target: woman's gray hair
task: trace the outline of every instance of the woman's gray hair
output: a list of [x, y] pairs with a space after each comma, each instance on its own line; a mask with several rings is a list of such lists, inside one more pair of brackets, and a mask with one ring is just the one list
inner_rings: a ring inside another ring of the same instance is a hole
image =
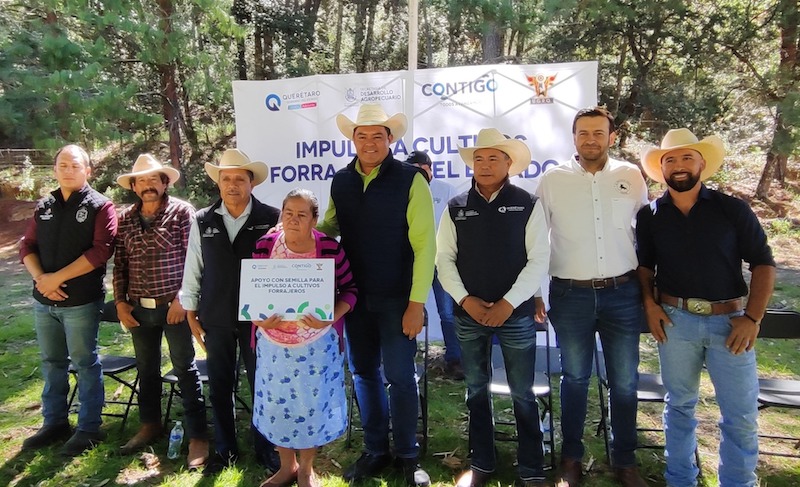
[[284, 209], [287, 201], [292, 198], [301, 198], [307, 201], [311, 208], [313, 218], [318, 218], [319, 209], [319, 205], [318, 200], [316, 196], [312, 191], [302, 188], [295, 188], [290, 191], [286, 196], [283, 201], [282, 206], [282, 210]]

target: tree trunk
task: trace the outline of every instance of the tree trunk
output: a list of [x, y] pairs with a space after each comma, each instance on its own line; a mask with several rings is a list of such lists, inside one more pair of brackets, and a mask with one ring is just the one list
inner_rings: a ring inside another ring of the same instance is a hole
[[487, 19], [484, 29], [482, 42], [483, 46], [483, 61], [488, 62], [501, 57], [503, 44], [502, 35], [496, 21]]
[[174, 14], [174, 8], [171, 0], [158, 0], [159, 27], [165, 36], [162, 54], [165, 58], [156, 67], [159, 74], [162, 105], [162, 112], [167, 125], [169, 137], [170, 161], [173, 167], [180, 170], [181, 166], [182, 153], [180, 127], [180, 110], [177, 89], [175, 62], [166, 56], [169, 51], [168, 38], [173, 31], [171, 18]]
[[[247, 71], [246, 46], [245, 40], [243, 37], [239, 37], [236, 42], [237, 44], [237, 60], [236, 64], [238, 77], [239, 80], [248, 80]], [[248, 23], [246, 12], [246, 0], [234, 0], [232, 8], [232, 15], [237, 24], [241, 27], [246, 28]]]
[[253, 37], [254, 45], [254, 79], [259, 80], [265, 79], [265, 76], [263, 36], [263, 26], [257, 21], [255, 25]]
[[344, 2], [340, 0], [337, 6], [337, 17], [335, 39], [334, 52], [333, 73], [340, 73], [341, 50], [342, 38], [343, 14]]
[[777, 178], [780, 182], [784, 181], [788, 156], [786, 150], [787, 142], [791, 144], [791, 135], [789, 127], [786, 126], [781, 106], [778, 105], [773, 136], [766, 158], [766, 162], [756, 189], [756, 198], [766, 201], [773, 180]]

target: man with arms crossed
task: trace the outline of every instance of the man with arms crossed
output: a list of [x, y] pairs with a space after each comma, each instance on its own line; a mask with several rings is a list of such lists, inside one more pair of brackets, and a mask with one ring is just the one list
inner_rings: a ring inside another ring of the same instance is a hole
[[202, 466], [208, 457], [207, 423], [201, 382], [195, 359], [194, 346], [185, 311], [176, 297], [181, 285], [190, 230], [195, 212], [190, 204], [167, 195], [168, 187], [181, 177], [175, 168], [163, 166], [151, 154], [142, 154], [135, 161], [132, 172], [119, 176], [116, 181], [121, 187], [132, 190], [140, 200], [120, 213], [113, 277], [115, 306], [120, 323], [131, 332], [139, 375], [139, 401], [140, 430], [120, 450], [125, 454], [134, 452], [154, 441], [162, 434], [161, 411], [161, 354], [162, 334], [166, 337], [172, 362], [180, 387], [189, 441], [188, 467], [192, 469]]
[[[537, 193], [542, 202], [550, 230], [551, 243], [549, 317], [555, 329], [561, 351], [562, 371], [560, 395], [562, 416], [561, 487], [574, 487], [581, 482], [584, 447], [582, 439], [587, 408], [587, 397], [596, 343], [595, 334], [599, 333], [604, 353], [609, 382], [612, 440], [611, 461], [615, 476], [625, 487], [638, 487], [646, 485], [638, 471], [635, 455], [637, 444], [636, 421], [640, 331], [644, 328], [640, 291], [635, 271], [638, 265], [634, 247], [633, 221], [637, 210], [647, 202], [647, 189], [639, 169], [632, 164], [610, 158], [608, 153], [615, 140], [614, 117], [601, 106], [579, 110], [573, 121], [573, 138], [577, 152], [570, 161], [550, 169], [542, 177]], [[537, 301], [537, 319], [544, 321], [544, 305]]]
[[[668, 186], [665, 194], [638, 212], [636, 230], [644, 306], [650, 331], [658, 342], [662, 378], [668, 393], [664, 413], [666, 470], [665, 477], [669, 487], [697, 486], [698, 467], [695, 462], [696, 434], [695, 410], [702, 367], [706, 366], [713, 383], [722, 418], [719, 423], [721, 432], [719, 476], [720, 487], [755, 486], [758, 455], [757, 418], [758, 383], [754, 348], [759, 328], [774, 286], [775, 264], [763, 228], [746, 202], [710, 189], [701, 182], [712, 176], [722, 165], [724, 154], [723, 142], [714, 135], [700, 141], [686, 128], [668, 131], [659, 148], [648, 149], [642, 156], [643, 167], [649, 177]], [[742, 261], [747, 262], [752, 273], [749, 293], [741, 271]]]
[[[105, 293], [103, 282], [107, 260], [112, 256], [117, 228], [117, 219], [113, 203], [86, 184], [92, 168], [88, 153], [78, 145], [67, 145], [58, 150], [53, 168], [60, 187], [38, 202], [34, 215], [20, 244], [20, 258], [34, 280], [34, 319], [42, 363], [41, 368], [45, 383], [42, 395], [43, 426], [38, 432], [24, 441], [23, 450], [35, 450], [69, 437], [61, 450], [62, 455], [73, 457], [94, 446], [105, 436], [100, 430], [102, 409], [104, 402], [104, 386], [100, 360], [97, 353], [99, 324]], [[77, 428], [72, 436], [68, 418], [67, 397], [69, 390], [68, 372], [70, 360], [77, 371], [79, 410]]]
[[[340, 113], [337, 117], [337, 126], [345, 137], [352, 140], [357, 153], [353, 161], [334, 175], [329, 206], [318, 229], [331, 236], [341, 235], [341, 242], [350, 261], [359, 292], [359, 300], [352, 312], [344, 318], [356, 394], [364, 431], [364, 451], [359, 459], [344, 472], [345, 481], [358, 482], [378, 475], [392, 463], [389, 442], [389, 409], [391, 416], [394, 451], [406, 483], [411, 486], [426, 486], [430, 484], [429, 475], [419, 466], [416, 427], [418, 416], [418, 395], [414, 357], [417, 349], [415, 337], [422, 331], [424, 318], [423, 309], [434, 277], [435, 237], [432, 199], [426, 179], [417, 167], [395, 160], [389, 145], [404, 135], [407, 125], [406, 115], [399, 114], [389, 117], [380, 105], [366, 104], [360, 107], [356, 120], [352, 121]], [[390, 387], [388, 400], [380, 371], [381, 363]]]

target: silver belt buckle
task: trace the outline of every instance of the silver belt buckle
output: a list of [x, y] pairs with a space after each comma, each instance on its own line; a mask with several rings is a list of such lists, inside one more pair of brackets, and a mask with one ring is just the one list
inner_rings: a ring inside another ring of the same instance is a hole
[[686, 301], [687, 310], [695, 314], [702, 315], [711, 315], [713, 310], [712, 309], [712, 303], [706, 300], [701, 299], [697, 298], [688, 298]]
[[600, 279], [592, 279], [592, 289], [595, 290], [603, 289], [608, 286], [606, 286], [606, 281], [605, 277]]
[[147, 309], [156, 309], [157, 307], [156, 300], [153, 298], [140, 298], [139, 301], [140, 306]]

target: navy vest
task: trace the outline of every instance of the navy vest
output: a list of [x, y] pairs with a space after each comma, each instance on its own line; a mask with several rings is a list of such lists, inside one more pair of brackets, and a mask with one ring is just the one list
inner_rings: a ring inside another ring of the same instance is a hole
[[201, 240], [203, 267], [198, 314], [204, 327], [235, 327], [239, 322], [238, 317], [240, 264], [242, 258], [251, 258], [257, 240], [270, 228], [277, 224], [281, 210], [265, 204], [252, 197], [252, 210], [245, 224], [231, 244], [221, 215], [214, 211], [222, 204], [221, 200], [210, 207], [201, 210], [196, 214]]
[[[532, 212], [537, 198], [526, 191], [507, 182], [493, 201], [488, 202], [473, 188], [451, 199], [448, 205], [448, 210], [456, 229], [457, 249], [456, 265], [463, 283], [468, 293], [489, 302], [499, 301], [509, 291], [527, 262], [527, 254], [525, 246], [525, 228]], [[515, 309], [511, 317], [533, 313], [532, 298]], [[453, 311], [462, 316], [468, 315], [460, 306]]]
[[333, 201], [340, 230], [341, 242], [349, 260], [360, 293], [368, 296], [391, 297], [407, 299], [410, 293], [412, 281], [413, 252], [408, 237], [407, 209], [409, 200], [409, 193], [413, 180], [419, 169], [414, 166], [395, 160], [390, 152], [381, 164], [378, 176], [364, 189], [364, 183], [356, 168], [357, 158], [335, 174], [331, 186], [331, 197]]
[[[73, 262], [93, 246], [95, 219], [99, 211], [109, 200], [86, 184], [82, 189], [73, 192], [65, 202], [59, 188], [38, 202], [35, 212], [37, 245], [39, 250], [38, 254], [43, 270], [47, 273], [55, 272]], [[67, 286], [65, 290], [69, 297], [64, 301], [54, 302], [44, 297], [34, 286], [33, 297], [41, 303], [53, 306], [66, 307], [83, 305], [101, 299], [106, 295], [103, 282], [107, 266], [101, 265], [88, 273], [64, 282]]]

